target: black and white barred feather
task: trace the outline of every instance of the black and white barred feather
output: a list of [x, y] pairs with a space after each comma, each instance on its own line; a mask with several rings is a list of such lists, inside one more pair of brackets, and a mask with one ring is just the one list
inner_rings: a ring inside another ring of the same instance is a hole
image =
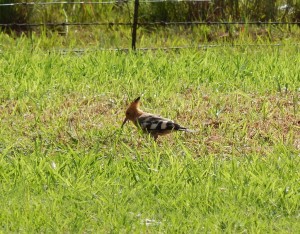
[[142, 115], [138, 117], [135, 124], [140, 127], [143, 131], [152, 134], [155, 138], [159, 135], [164, 135], [169, 133], [172, 131], [177, 131], [194, 132], [194, 131], [181, 126], [173, 121], [169, 119], [161, 117], [160, 116], [147, 113], [143, 113]]

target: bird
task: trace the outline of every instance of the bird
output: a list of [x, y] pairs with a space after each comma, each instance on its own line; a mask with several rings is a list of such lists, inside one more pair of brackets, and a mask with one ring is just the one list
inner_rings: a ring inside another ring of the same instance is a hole
[[140, 128], [144, 133], [148, 133], [154, 138], [155, 142], [159, 136], [168, 134], [174, 131], [192, 132], [196, 132], [196, 130], [192, 130], [182, 126], [169, 119], [153, 114], [142, 111], [139, 107], [140, 105], [140, 97], [138, 97], [132, 102], [131, 102], [126, 111], [126, 116], [122, 124], [121, 128], [124, 128], [123, 127], [127, 121], [132, 121], [136, 127]]

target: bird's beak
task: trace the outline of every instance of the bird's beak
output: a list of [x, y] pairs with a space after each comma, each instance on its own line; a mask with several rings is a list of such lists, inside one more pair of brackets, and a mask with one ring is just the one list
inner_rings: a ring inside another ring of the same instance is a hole
[[122, 124], [121, 128], [123, 128], [123, 127], [128, 120], [129, 119], [125, 118]]

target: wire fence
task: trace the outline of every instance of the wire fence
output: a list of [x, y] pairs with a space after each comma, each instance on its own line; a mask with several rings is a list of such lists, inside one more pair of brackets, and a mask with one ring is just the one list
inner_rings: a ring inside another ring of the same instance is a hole
[[[206, 21], [208, 22], [196, 21], [173, 22], [162, 21], [158, 21], [160, 22], [145, 22], [137, 23], [138, 26], [177, 26], [184, 25], [182, 26], [201, 25], [256, 25], [258, 26], [261, 25], [300, 25], [300, 22], [264, 22], [260, 21], [248, 22], [214, 22]], [[0, 23], [0, 26], [5, 27], [11, 27], [15, 26], [20, 27], [28, 27], [51, 26], [132, 26], [132, 22], [57, 22], [59, 23], [51, 22], [47, 22], [45, 23], [9, 23], [3, 24], [5, 23]]]
[[[136, 48], [136, 51], [157, 51], [155, 50], [166, 51], [173, 50], [175, 51], [185, 49], [191, 49], [206, 50], [216, 48], [227, 48], [242, 47], [246, 48], [247, 47], [282, 47], [287, 45], [282, 43], [268, 44], [252, 44], [246, 43], [248, 44], [213, 44], [209, 45], [185, 46], [180, 46], [158, 47], [146, 47]], [[128, 52], [132, 49], [126, 48], [122, 48], [104, 49], [102, 48], [82, 49], [76, 48], [78, 49], [57, 49], [53, 51], [63, 54], [73, 53], [80, 54], [98, 51], [117, 51]], [[300, 43], [295, 43], [293, 44], [289, 44], [289, 47], [299, 47], [300, 49]]]
[[[211, 3], [211, 0], [135, 0], [131, 1], [125, 0], [118, 0], [116, 1], [90, 2], [82, 2], [84, 1], [74, 2], [61, 1], [53, 2], [28, 2], [8, 3], [4, 3], [0, 4], [0, 10], [4, 7], [15, 6], [26, 6], [39, 5], [43, 6], [58, 5], [101, 5], [126, 3], [134, 3], [133, 13], [132, 18], [132, 22], [63, 22], [55, 22], [33, 23], [0, 23], [0, 27], [5, 28], [29, 28], [36, 27], [77, 26], [106, 26], [104, 27], [118, 26], [122, 27], [124, 26], [131, 27], [132, 33], [131, 47], [134, 51], [136, 49], [137, 35], [137, 27], [154, 26], [160, 27], [175, 26], [185, 26], [204, 25], [209, 26], [216, 25], [214, 26], [223, 25], [255, 25], [259, 26], [268, 25], [296, 25], [300, 26], [300, 22], [289, 22], [281, 21], [283, 22], [271, 21], [210, 21], [181, 21], [177, 22], [167, 21], [145, 22], [139, 22], [139, 7], [140, 3], [155, 3], [170, 2], [174, 3], [185, 2], [202, 2]], [[187, 48], [204, 48], [219, 47], [219, 45], [202, 45], [200, 46], [183, 46], [171, 47], [149, 48], [139, 48], [139, 50], [148, 50], [159, 49], [166, 50], [168, 49], [175, 50]], [[281, 46], [281, 44], [274, 44], [273, 46]], [[260, 44], [255, 44], [258, 46], [265, 46]], [[126, 49], [115, 49], [118, 50], [128, 50]], [[240, 46], [239, 44], [234, 46]], [[253, 44], [248, 46], [254, 46]]]
[[119, 23], [111, 22], [73, 22], [75, 23], [69, 22], [65, 22], [57, 23], [51, 22], [48, 22], [44, 23], [14, 23], [0, 24], [0, 26], [7, 27], [31, 27], [50, 26], [132, 26], [132, 23], [128, 22], [128, 23], [117, 22]]

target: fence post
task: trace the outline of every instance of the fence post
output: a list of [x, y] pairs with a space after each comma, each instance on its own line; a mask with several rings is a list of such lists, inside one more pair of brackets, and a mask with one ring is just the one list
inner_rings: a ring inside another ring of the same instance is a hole
[[136, 36], [138, 21], [138, 14], [139, 0], [135, 0], [134, 5], [134, 13], [133, 17], [132, 34], [132, 49], [135, 50], [136, 50]]

